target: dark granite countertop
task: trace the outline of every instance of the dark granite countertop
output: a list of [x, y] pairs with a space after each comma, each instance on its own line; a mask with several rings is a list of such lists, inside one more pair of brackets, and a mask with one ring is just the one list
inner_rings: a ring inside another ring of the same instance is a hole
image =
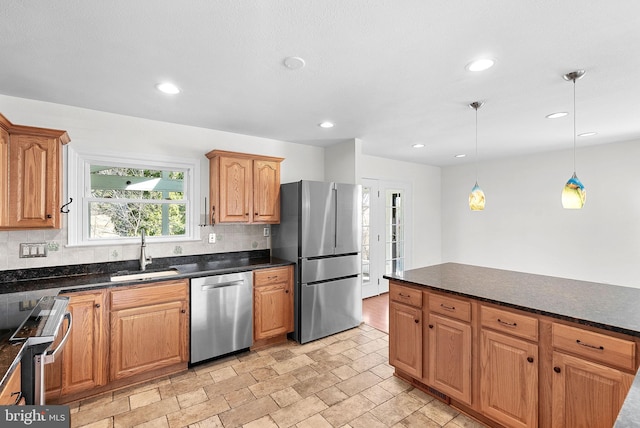
[[[640, 289], [627, 287], [496, 269], [453, 263], [446, 263], [383, 276], [386, 278], [421, 286], [514, 308], [640, 337]], [[640, 427], [640, 371], [636, 377], [615, 423], [614, 428]]]
[[258, 250], [227, 253], [222, 253], [154, 259], [152, 264], [148, 266], [145, 272], [153, 272], [175, 268], [179, 274], [166, 277], [142, 280], [122, 281], [112, 282], [110, 277], [114, 274], [123, 275], [140, 273], [137, 260], [79, 265], [61, 266], [33, 269], [25, 269], [10, 271], [0, 271], [0, 294], [15, 293], [25, 293], [50, 289], [52, 293], [80, 291], [89, 288], [101, 288], [114, 287], [173, 279], [189, 278], [245, 271], [293, 264], [288, 261], [271, 257], [269, 250]]
[[[291, 265], [289, 261], [271, 257], [269, 250], [247, 251], [154, 259], [146, 271], [151, 272], [175, 268], [179, 274], [165, 277], [136, 280], [111, 282], [111, 274], [138, 274], [138, 260], [130, 261], [102, 263], [4, 271], [0, 271], [0, 306], [4, 313], [0, 313], [0, 331], [12, 326], [12, 320], [8, 319], [12, 311], [7, 309], [10, 303], [14, 304], [19, 300], [36, 300], [44, 294], [49, 295], [81, 291], [92, 288], [108, 288], [168, 280], [224, 274], [264, 268]], [[10, 344], [6, 335], [0, 338], [0, 389], [2, 388], [20, 359], [20, 346]]]
[[640, 337], [640, 312], [638, 308], [640, 301], [640, 289], [504, 270], [453, 263], [446, 263], [383, 276], [386, 278], [428, 287], [463, 296], [472, 297], [480, 300], [609, 330]]

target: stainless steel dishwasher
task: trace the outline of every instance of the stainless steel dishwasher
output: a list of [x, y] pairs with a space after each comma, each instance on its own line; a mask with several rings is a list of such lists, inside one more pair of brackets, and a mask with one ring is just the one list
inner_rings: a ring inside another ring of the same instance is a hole
[[191, 297], [190, 360], [191, 364], [206, 360], [250, 347], [252, 343], [252, 327], [253, 297], [252, 271], [212, 276], [191, 279]]

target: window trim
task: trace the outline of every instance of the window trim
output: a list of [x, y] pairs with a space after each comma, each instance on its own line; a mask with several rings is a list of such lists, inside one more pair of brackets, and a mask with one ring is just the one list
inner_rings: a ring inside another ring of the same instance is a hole
[[85, 195], [91, 191], [86, 187], [90, 185], [89, 171], [91, 163], [112, 166], [172, 170], [185, 170], [184, 189], [187, 213], [184, 236], [164, 236], [160, 237], [148, 236], [146, 242], [167, 242], [171, 243], [200, 240], [200, 232], [198, 224], [200, 205], [200, 163], [193, 159], [189, 159], [151, 155], [130, 154], [126, 158], [119, 154], [111, 152], [80, 152], [69, 147], [67, 151], [67, 178], [68, 196], [74, 199], [70, 207], [67, 226], [69, 247], [80, 246], [99, 246], [114, 245], [139, 244], [139, 237], [127, 237], [112, 239], [89, 239], [89, 225], [88, 199]]

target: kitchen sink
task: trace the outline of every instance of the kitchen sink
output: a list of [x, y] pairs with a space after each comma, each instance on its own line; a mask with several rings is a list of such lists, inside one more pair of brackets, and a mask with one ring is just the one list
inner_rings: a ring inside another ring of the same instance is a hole
[[116, 274], [111, 276], [110, 280], [113, 282], [130, 281], [151, 279], [172, 276], [180, 274], [178, 270], [174, 268], [158, 271], [154, 271], [142, 272], [127, 274]]

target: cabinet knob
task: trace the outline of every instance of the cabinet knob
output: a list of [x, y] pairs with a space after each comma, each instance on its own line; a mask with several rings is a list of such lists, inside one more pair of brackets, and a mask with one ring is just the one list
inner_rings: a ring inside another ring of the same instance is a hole
[[255, 212], [254, 215], [257, 216], [258, 216], [258, 212]]
[[431, 330], [432, 328], [433, 330], [434, 326], [433, 324], [429, 324], [428, 326]]
[[100, 308], [101, 306], [101, 304], [97, 303], [95, 305], [96, 308]]
[[419, 319], [414, 319], [414, 321], [417, 325], [419, 323]]
[[534, 359], [533, 357], [529, 356], [528, 358], [527, 356], [527, 360], [529, 363], [533, 363]]
[[557, 367], [557, 366], [553, 368], [554, 372], [556, 373], [560, 373], [561, 371], [560, 367]]
[[182, 308], [181, 313], [186, 313], [186, 311], [187, 310], [183, 309]]
[[287, 293], [288, 295], [289, 291], [288, 289], [284, 291], [286, 292], [284, 293]]
[[51, 214], [47, 214], [46, 217], [46, 218], [51, 219], [52, 217], [52, 215]]

